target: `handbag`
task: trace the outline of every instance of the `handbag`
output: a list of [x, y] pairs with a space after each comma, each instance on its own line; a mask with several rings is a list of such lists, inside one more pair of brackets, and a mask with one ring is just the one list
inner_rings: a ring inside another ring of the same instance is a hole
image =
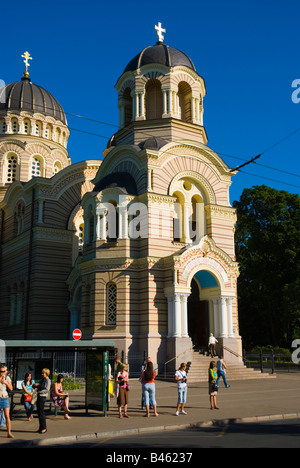
[[212, 382], [212, 390], [216, 392], [218, 391], [218, 387], [216, 383], [217, 382]]
[[113, 381], [109, 380], [108, 385], [108, 393], [111, 395], [115, 394], [114, 393], [113, 385]]

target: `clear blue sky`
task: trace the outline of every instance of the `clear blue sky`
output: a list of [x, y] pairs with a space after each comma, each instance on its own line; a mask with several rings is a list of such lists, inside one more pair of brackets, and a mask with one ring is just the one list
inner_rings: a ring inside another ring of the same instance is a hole
[[[33, 57], [29, 70], [32, 81], [50, 91], [58, 100], [65, 110], [71, 132], [68, 149], [73, 163], [87, 159], [101, 159], [109, 137], [116, 131], [118, 123], [117, 93], [114, 86], [129, 61], [146, 46], [156, 44], [157, 38], [154, 27], [159, 21], [166, 29], [164, 43], [188, 54], [194, 63], [197, 71], [205, 79], [207, 94], [204, 100], [204, 124], [209, 138], [208, 145], [220, 155], [231, 168], [267, 150], [256, 163], [249, 165], [232, 178], [231, 202], [239, 198], [244, 188], [264, 184], [294, 193], [299, 193], [300, 181], [299, 149], [300, 145], [300, 130], [273, 148], [269, 148], [300, 127], [300, 103], [292, 102], [292, 82], [300, 77], [300, 64], [299, 57], [300, 39], [299, 32], [300, 4], [298, 0], [275, 1], [267, 0], [218, 0], [181, 2], [177, 0], [142, 2], [134, 0], [129, 2], [113, 1], [64, 1], [43, 2], [34, 0], [29, 3], [16, 0], [2, 12], [1, 28], [2, 38], [0, 79], [8, 83], [20, 80], [24, 69], [21, 55], [28, 50]], [[69, 115], [75, 114], [110, 124], [105, 125]]]

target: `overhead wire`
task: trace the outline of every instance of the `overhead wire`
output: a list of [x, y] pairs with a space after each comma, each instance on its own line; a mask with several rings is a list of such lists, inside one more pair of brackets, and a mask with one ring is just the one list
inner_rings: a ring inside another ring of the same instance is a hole
[[[229, 172], [236, 172], [234, 171], [242, 172], [247, 175], [260, 177], [275, 182], [295, 187], [300, 188], [298, 185], [292, 184], [285, 182], [253, 174], [247, 173], [244, 171], [240, 169], [252, 163], [278, 172], [284, 173], [291, 176], [300, 177], [300, 174], [291, 173], [282, 169], [275, 168], [271, 166], [264, 165], [255, 161], [261, 157], [261, 156], [275, 147], [295, 134], [300, 131], [300, 127], [295, 130], [276, 142], [260, 153], [258, 155], [247, 160], [223, 153], [212, 150], [215, 154], [225, 156], [233, 159], [237, 159], [246, 161], [235, 168], [231, 168]], [[96, 119], [65, 111], [63, 112], [67, 115], [96, 123], [112, 127], [119, 129], [118, 125]], [[68, 126], [69, 130], [75, 131], [93, 136], [95, 136], [109, 140], [111, 137], [92, 132], [89, 132], [85, 130], [74, 128]], [[143, 134], [149, 138], [151, 135], [148, 133], [143, 132], [139, 130], [139, 134]], [[55, 111], [55, 108], [46, 106], [46, 109], [50, 110]], [[168, 141], [171, 142], [176, 143], [176, 140]], [[58, 125], [63, 127], [66, 125]], [[221, 165], [218, 167], [222, 167]], [[169, 140], [165, 139], [167, 141]]]

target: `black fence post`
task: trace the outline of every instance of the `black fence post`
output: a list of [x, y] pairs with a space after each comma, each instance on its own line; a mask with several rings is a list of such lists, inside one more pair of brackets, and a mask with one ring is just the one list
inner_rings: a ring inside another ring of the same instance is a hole
[[271, 351], [272, 368], [272, 374], [276, 373], [275, 372], [275, 365], [274, 354], [274, 350]]
[[263, 365], [263, 358], [262, 349], [260, 349], [260, 368], [262, 373], [264, 372]]

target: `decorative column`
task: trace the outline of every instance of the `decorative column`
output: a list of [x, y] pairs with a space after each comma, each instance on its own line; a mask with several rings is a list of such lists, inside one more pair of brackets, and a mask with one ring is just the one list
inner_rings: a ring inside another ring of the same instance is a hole
[[230, 337], [234, 337], [233, 328], [232, 310], [232, 305], [233, 297], [227, 297], [227, 311], [228, 329], [228, 336]]
[[38, 218], [37, 223], [39, 224], [43, 224], [43, 212], [44, 204], [44, 200], [39, 199], [38, 202]]
[[173, 335], [173, 299], [171, 296], [167, 296], [168, 304], [168, 338], [172, 337]]
[[180, 337], [181, 335], [181, 306], [180, 295], [176, 293], [175, 292], [174, 301], [174, 313], [173, 317], [174, 321], [173, 323], [174, 325], [173, 336], [176, 337]]
[[189, 230], [190, 225], [189, 220], [190, 222], [190, 208], [191, 204], [189, 203], [185, 203], [184, 206], [184, 242], [188, 243], [191, 242], [190, 235], [190, 228]]
[[219, 336], [219, 299], [216, 297], [215, 297], [211, 300], [213, 300], [214, 316], [214, 334], [215, 336]]
[[226, 298], [221, 296], [220, 299], [220, 313], [221, 325], [220, 336], [223, 337], [227, 337], [227, 323], [226, 304]]
[[188, 295], [184, 294], [182, 296], [182, 336], [184, 337], [188, 337]]
[[163, 96], [163, 116], [164, 116], [168, 113], [167, 104], [167, 90], [162, 90]]

